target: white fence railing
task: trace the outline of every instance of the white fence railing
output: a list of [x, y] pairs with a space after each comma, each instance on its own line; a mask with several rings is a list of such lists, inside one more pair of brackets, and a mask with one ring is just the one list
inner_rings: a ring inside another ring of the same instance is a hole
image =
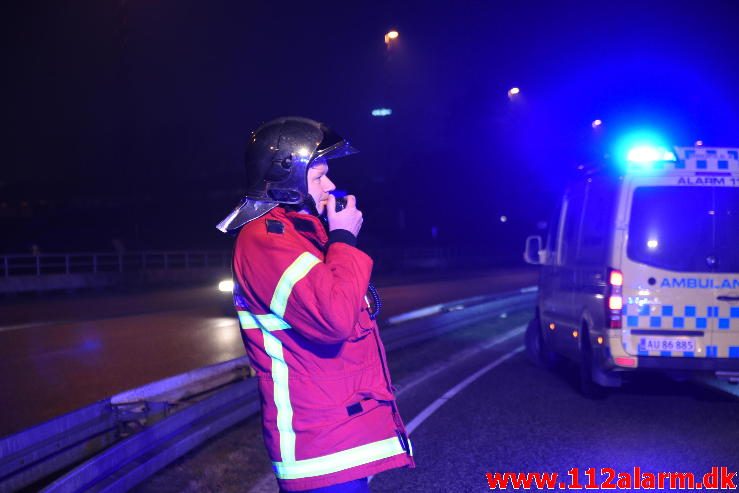
[[165, 270], [207, 268], [230, 268], [231, 251], [145, 251], [126, 253], [66, 253], [33, 255], [29, 254], [0, 255], [0, 277], [57, 275], [62, 274], [86, 274], [138, 272], [150, 270]]
[[[228, 251], [151, 251], [119, 253], [112, 252], [100, 253], [65, 253], [0, 255], [0, 277], [84, 274], [125, 273], [158, 270], [176, 270], [206, 268], [221, 268], [229, 270], [232, 252]], [[469, 266], [481, 266], [495, 264], [499, 257], [485, 247], [469, 248], [435, 247], [371, 248], [368, 253], [375, 259], [376, 269], [389, 271], [400, 270], [451, 268]]]

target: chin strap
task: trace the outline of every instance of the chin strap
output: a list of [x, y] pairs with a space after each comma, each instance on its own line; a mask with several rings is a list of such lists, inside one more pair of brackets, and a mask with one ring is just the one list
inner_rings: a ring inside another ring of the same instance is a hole
[[316, 204], [313, 197], [308, 193], [303, 201], [299, 206], [300, 209], [307, 209], [310, 214], [315, 216], [321, 218], [318, 212]]

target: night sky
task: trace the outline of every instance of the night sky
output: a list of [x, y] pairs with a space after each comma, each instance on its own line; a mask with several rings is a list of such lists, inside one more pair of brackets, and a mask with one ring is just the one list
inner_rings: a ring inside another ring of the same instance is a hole
[[[99, 0], [95, 1], [18, 2], [4, 8], [4, 125], [0, 179], [0, 252], [25, 252], [35, 243], [44, 251], [110, 250], [114, 237], [132, 250], [166, 248], [229, 248], [230, 242], [213, 228], [240, 198], [244, 147], [249, 131], [264, 121], [280, 115], [299, 115], [325, 121], [363, 152], [332, 164], [331, 173], [340, 187], [356, 194], [367, 219], [361, 237], [367, 246], [491, 244], [499, 255], [519, 259], [523, 240], [547, 215], [575, 166], [607, 152], [611, 141], [634, 128], [655, 130], [673, 144], [739, 145], [739, 4], [735, 2], [498, 2], [268, 2]], [[401, 36], [388, 52], [382, 35], [395, 27]], [[372, 108], [391, 107], [393, 115], [386, 118], [371, 117]], [[515, 85], [522, 94], [512, 102], [505, 93]], [[596, 133], [589, 124], [602, 118], [604, 127]]]

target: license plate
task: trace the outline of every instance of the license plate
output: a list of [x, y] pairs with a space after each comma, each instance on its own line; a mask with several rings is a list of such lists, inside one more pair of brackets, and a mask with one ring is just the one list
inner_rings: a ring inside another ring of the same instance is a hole
[[639, 339], [638, 348], [639, 351], [683, 351], [694, 352], [696, 349], [696, 342], [694, 338], [680, 337], [642, 337]]

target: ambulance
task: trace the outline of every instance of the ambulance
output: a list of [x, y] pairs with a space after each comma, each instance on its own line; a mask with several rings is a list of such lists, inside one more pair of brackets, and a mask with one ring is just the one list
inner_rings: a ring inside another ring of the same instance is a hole
[[615, 173], [607, 166], [588, 171], [569, 186], [552, 220], [547, 237], [528, 236], [524, 256], [528, 263], [540, 265], [539, 292], [536, 313], [526, 332], [527, 354], [540, 365], [551, 367], [563, 358], [578, 362], [581, 392], [589, 396], [603, 395], [604, 387], [620, 386], [626, 376], [637, 376], [644, 370], [658, 370], [685, 377], [701, 372], [736, 381], [739, 377], [739, 148], [675, 147], [673, 151], [663, 147], [637, 146], [627, 151], [624, 166]]

